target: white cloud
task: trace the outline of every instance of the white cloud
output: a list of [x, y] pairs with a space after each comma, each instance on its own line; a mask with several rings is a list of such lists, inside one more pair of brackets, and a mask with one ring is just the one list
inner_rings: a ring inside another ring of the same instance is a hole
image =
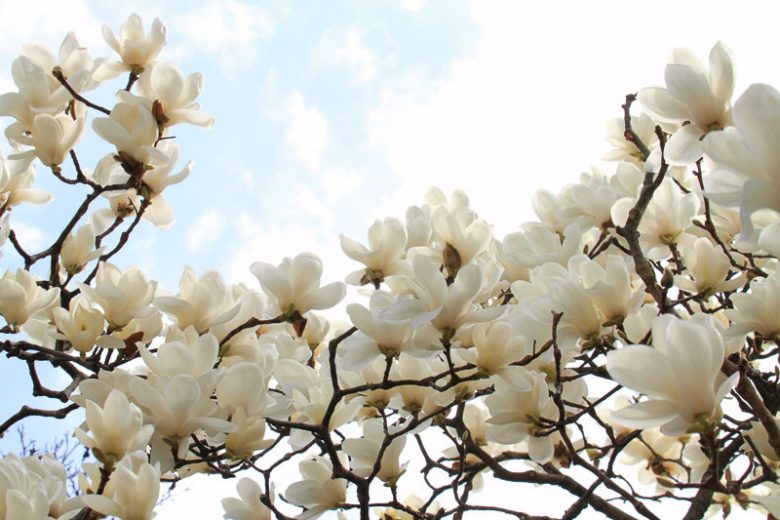
[[332, 205], [343, 199], [359, 192], [364, 182], [365, 175], [361, 174], [357, 169], [340, 166], [330, 166], [324, 170], [322, 177], [324, 186], [324, 197], [328, 205]]
[[0, 55], [15, 56], [22, 44], [32, 42], [43, 44], [54, 50], [58, 49], [68, 31], [74, 31], [81, 44], [91, 49], [103, 40], [100, 32], [102, 24], [95, 18], [87, 4], [82, 0], [70, 0], [66, 2], [59, 0], [40, 0], [25, 2], [14, 0], [0, 0]]
[[374, 52], [365, 45], [357, 28], [350, 28], [334, 29], [328, 30], [312, 53], [312, 58], [316, 66], [334, 67], [346, 66], [350, 73], [350, 81], [356, 85], [363, 85], [371, 81], [376, 73], [376, 58]]
[[423, 8], [427, 0], [402, 0], [401, 7], [405, 10], [413, 12], [416, 12]]
[[307, 106], [304, 96], [297, 91], [291, 94], [288, 100], [287, 107], [288, 128], [286, 136], [286, 140], [296, 157], [300, 161], [311, 171], [315, 172], [320, 169], [321, 157], [329, 142], [329, 130], [327, 120], [323, 113], [313, 106]]
[[205, 210], [189, 227], [187, 231], [186, 240], [188, 250], [193, 253], [198, 253], [209, 247], [218, 239], [220, 234], [224, 229], [226, 224], [226, 220], [222, 212], [212, 207]]
[[[413, 71], [385, 83], [376, 107], [368, 114], [370, 142], [385, 155], [398, 180], [379, 211], [398, 215], [409, 203], [419, 201], [430, 185], [437, 185], [448, 192], [460, 187], [470, 195], [473, 207], [487, 220], [495, 224], [498, 235], [533, 217], [530, 201], [533, 193], [542, 187], [555, 191], [568, 182], [573, 182], [608, 150], [603, 138], [606, 120], [621, 116], [620, 105], [625, 95], [646, 86], [662, 85], [666, 52], [659, 53], [657, 42], [664, 42], [670, 52], [676, 46], [688, 46], [705, 60], [710, 47], [719, 38], [744, 44], [742, 51], [734, 47], [740, 74], [744, 64], [760, 55], [766, 71], [773, 58], [767, 55], [779, 45], [777, 32], [763, 27], [765, 16], [758, 20], [745, 9], [727, 20], [716, 13], [727, 4], [719, 1], [717, 10], [684, 5], [671, 18], [664, 8], [643, 12], [641, 26], [626, 22], [622, 2], [580, 3], [542, 2], [534, 4], [473, 0], [469, 3], [472, 17], [481, 35], [468, 53], [451, 62], [444, 77], [433, 79]], [[696, 34], [688, 30], [692, 19], [701, 30]], [[616, 42], [632, 42], [629, 52]], [[647, 31], [654, 33], [651, 40], [642, 39]], [[758, 22], [763, 28], [749, 29]], [[750, 79], [767, 77], [763, 73]]]
[[276, 223], [268, 221], [258, 222], [257, 217], [245, 212], [239, 217], [237, 227], [239, 235], [236, 241], [237, 245], [229, 254], [229, 259], [220, 271], [225, 274], [226, 280], [230, 283], [244, 282], [251, 287], [257, 287], [258, 282], [250, 273], [249, 266], [256, 261], [262, 261], [277, 265], [286, 257], [293, 257], [302, 252], [307, 251], [316, 254], [322, 259], [324, 268], [323, 281], [343, 280], [350, 271], [354, 269], [354, 263], [341, 252], [337, 238], [331, 234], [326, 236], [317, 229], [294, 222]]
[[207, 0], [204, 4], [197, 8], [174, 17], [169, 27], [176, 32], [175, 37], [169, 37], [170, 41], [179, 42], [170, 52], [175, 55], [191, 55], [208, 54], [218, 59], [223, 68], [229, 71], [248, 68], [253, 65], [256, 58], [259, 41], [274, 36], [274, 21], [270, 12], [263, 7], [249, 3], [243, 3], [236, 0]]
[[[29, 253], [37, 252], [43, 248], [44, 235], [41, 229], [16, 218], [10, 220], [11, 227], [18, 238], [21, 246]], [[6, 247], [10, 252], [10, 241]]]

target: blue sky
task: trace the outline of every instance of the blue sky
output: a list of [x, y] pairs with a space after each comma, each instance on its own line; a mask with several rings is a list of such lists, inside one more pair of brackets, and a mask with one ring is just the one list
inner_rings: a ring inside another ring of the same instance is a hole
[[[704, 60], [715, 41], [722, 40], [732, 49], [737, 65], [737, 93], [756, 80], [780, 85], [776, 56], [780, 43], [777, 3], [768, 1], [742, 2], [736, 12], [731, 1], [630, 3], [623, 1], [502, 2], [485, 0], [307, 1], [194, 0], [185, 2], [69, 0], [0, 1], [0, 93], [14, 89], [9, 66], [23, 42], [37, 41], [55, 50], [69, 29], [96, 56], [109, 55], [99, 31], [104, 22], [115, 31], [130, 12], [139, 12], [147, 26], [158, 15], [168, 27], [168, 46], [160, 58], [176, 62], [185, 73], [200, 71], [205, 78], [201, 107], [217, 119], [213, 129], [175, 127], [182, 159], [196, 162], [190, 179], [165, 191], [178, 220], [170, 230], [158, 230], [144, 223], [117, 264], [140, 266], [174, 293], [184, 264], [200, 272], [217, 268], [230, 282], [243, 281], [258, 288], [247, 267], [256, 260], [277, 262], [300, 251], [315, 251], [325, 260], [326, 278], [341, 278], [356, 267], [339, 252], [338, 233], [362, 240], [375, 217], [402, 216], [407, 205], [420, 203], [429, 186], [467, 190], [478, 213], [494, 225], [499, 238], [533, 217], [531, 195], [541, 187], [554, 191], [567, 182], [573, 182], [608, 150], [603, 136], [606, 120], [619, 116], [624, 95], [645, 86], [663, 85], [663, 66], [674, 47], [687, 46]], [[39, 183], [58, 197], [50, 206], [17, 208], [14, 212], [24, 243], [45, 247], [57, 230], [58, 216], [77, 202], [40, 170]], [[94, 142], [78, 146], [85, 163], [91, 165], [111, 148]], [[110, 107], [117, 84], [99, 89], [96, 100]], [[26, 374], [5, 370], [9, 387], [22, 388]], [[13, 254], [7, 250], [0, 267], [15, 267]]]

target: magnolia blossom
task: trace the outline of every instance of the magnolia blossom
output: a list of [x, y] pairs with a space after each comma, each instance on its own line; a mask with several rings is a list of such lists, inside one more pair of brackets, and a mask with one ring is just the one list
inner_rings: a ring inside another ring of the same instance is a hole
[[[690, 227], [693, 217], [698, 214], [700, 203], [697, 193], [683, 193], [671, 178], [666, 177], [653, 194], [653, 198], [648, 205], [639, 226], [640, 240], [650, 259], [659, 260], [667, 257], [670, 253], [669, 246], [678, 242], [682, 234]], [[613, 205], [611, 212], [613, 222], [617, 226], [623, 226], [627, 222], [630, 211], [636, 203], [636, 198], [627, 197], [619, 200]]]
[[[717, 202], [729, 206], [739, 206], [743, 239], [753, 241], [762, 239], [755, 235], [752, 217], [756, 211], [766, 208], [780, 212], [780, 179], [778, 175], [780, 164], [780, 154], [775, 130], [780, 111], [780, 93], [772, 87], [764, 84], [753, 84], [736, 101], [733, 111], [734, 127], [706, 136], [703, 145], [707, 155], [721, 167], [707, 177], [705, 186], [710, 197]], [[780, 254], [780, 241], [776, 237], [780, 224], [773, 224], [763, 231], [763, 248], [773, 254]]]
[[66, 273], [73, 274], [80, 272], [88, 262], [97, 258], [102, 254], [104, 247], [94, 249], [95, 241], [95, 234], [91, 226], [81, 226], [76, 232], [68, 235], [64, 241], [60, 252], [61, 258], [61, 264]]
[[72, 299], [68, 310], [61, 307], [52, 308], [52, 315], [56, 326], [59, 332], [55, 334], [56, 338], [69, 342], [73, 349], [83, 354], [90, 352], [94, 346], [100, 346], [106, 348], [123, 348], [125, 343], [113, 336], [103, 335], [106, 325], [106, 321], [101, 311], [89, 307], [85, 299], [79, 297]]
[[145, 448], [148, 443], [154, 429], [152, 424], [143, 425], [143, 414], [137, 406], [129, 402], [125, 394], [115, 388], [110, 393], [102, 407], [90, 400], [86, 400], [86, 421], [89, 431], [89, 435], [81, 429], [76, 429], [75, 434], [83, 445], [92, 449], [97, 459], [110, 466], [122, 459], [126, 453]]
[[378, 220], [373, 223], [368, 232], [368, 247], [356, 241], [341, 235], [340, 239], [342, 249], [347, 256], [365, 265], [365, 269], [350, 274], [347, 278], [347, 282], [356, 285], [362, 285], [381, 282], [385, 276], [404, 273], [406, 265], [403, 261], [407, 239], [406, 233], [402, 223], [396, 219], [386, 219], [382, 221]]
[[18, 137], [17, 141], [23, 144], [33, 146], [32, 150], [13, 155], [12, 158], [20, 158], [35, 156], [45, 165], [55, 169], [64, 161], [66, 156], [83, 135], [85, 128], [85, 118], [74, 119], [66, 114], [61, 114], [54, 116], [43, 113], [35, 116], [32, 124], [30, 136], [24, 135]]
[[[384, 447], [385, 433], [381, 419], [373, 419], [365, 422], [363, 426], [363, 437], [358, 439], [347, 439], [342, 443], [343, 449], [351, 458], [350, 465], [355, 473], [362, 477], [366, 477], [373, 474], [374, 466], [379, 458], [380, 461], [376, 477], [383, 481], [394, 485], [405, 470], [406, 464], [401, 464], [399, 459], [406, 443], [406, 437], [402, 435], [396, 436]], [[393, 436], [393, 428], [388, 433]]]
[[145, 34], [141, 18], [136, 14], [131, 14], [121, 26], [118, 39], [108, 26], [103, 26], [102, 32], [107, 45], [113, 49], [121, 58], [121, 62], [106, 62], [97, 68], [94, 74], [95, 79], [102, 81], [115, 77], [125, 71], [129, 71], [137, 76], [153, 61], [162, 49], [166, 42], [166, 28], [159, 19], [155, 18], [149, 33]]
[[472, 349], [460, 351], [459, 355], [474, 365], [482, 372], [489, 375], [502, 373], [510, 364], [520, 359], [528, 351], [527, 344], [527, 338], [523, 336], [512, 335], [511, 326], [505, 322], [494, 322], [490, 324], [478, 324], [473, 327], [471, 334], [473, 345]]
[[490, 412], [489, 426], [486, 435], [487, 439], [502, 444], [527, 443], [529, 456], [536, 462], [542, 464], [552, 459], [554, 449], [553, 438], [540, 423], [539, 419], [556, 420], [558, 413], [555, 403], [549, 395], [545, 375], [538, 373], [522, 374], [518, 372], [518, 377], [526, 378], [522, 385], [512, 384], [502, 379], [496, 380], [494, 392], [484, 400]]
[[54, 304], [59, 295], [59, 290], [55, 288], [45, 290], [37, 285], [35, 277], [25, 270], [20, 268], [14, 273], [8, 270], [0, 280], [0, 313], [9, 324], [17, 326], [24, 324], [34, 314], [48, 308]]
[[733, 335], [738, 335], [756, 332], [767, 338], [772, 338], [780, 334], [780, 278], [777, 274], [764, 278], [755, 278], [750, 285], [750, 292], [733, 294], [730, 297], [734, 307], [725, 311], [732, 324], [729, 332]]
[[330, 460], [320, 457], [316, 457], [300, 462], [299, 470], [303, 480], [291, 484], [284, 493], [285, 499], [291, 503], [306, 508], [306, 511], [296, 517], [302, 520], [316, 518], [326, 511], [337, 508], [346, 501], [346, 479], [332, 479], [332, 464]]
[[35, 173], [29, 158], [13, 160], [6, 159], [0, 150], [0, 207], [11, 208], [22, 203], [45, 204], [51, 201], [53, 197], [50, 193], [32, 187], [35, 177]]
[[[93, 120], [93, 129], [98, 136], [115, 146], [123, 162], [128, 164], [130, 160], [136, 161], [142, 165], [158, 152], [153, 146], [158, 136], [158, 129], [157, 124], [150, 110], [142, 103], [128, 102], [127, 98], [133, 99], [132, 94], [126, 93], [122, 96], [126, 99], [115, 104], [108, 117], [98, 117]], [[142, 169], [138, 171], [127, 172], [139, 175], [143, 173]]]
[[6, 136], [13, 141], [17, 141], [32, 129], [34, 119], [41, 114], [56, 115], [64, 110], [68, 102], [72, 97], [69, 92], [52, 77], [51, 70], [46, 70], [27, 56], [21, 56], [12, 63], [12, 77], [18, 88], [18, 93], [7, 93], [0, 96], [0, 116], [11, 116], [17, 120], [5, 129]]
[[240, 498], [227, 497], [220, 501], [225, 512], [224, 519], [241, 520], [272, 520], [272, 511], [264, 505], [261, 501], [262, 492], [258, 484], [253, 480], [249, 478], [242, 478], [237, 482], [236, 489]]
[[222, 277], [214, 271], [209, 271], [198, 277], [190, 267], [186, 266], [179, 283], [180, 293], [178, 297], [162, 296], [155, 298], [154, 303], [159, 309], [175, 318], [179, 327], [183, 329], [192, 325], [199, 333], [203, 333], [213, 326], [226, 322], [235, 317], [240, 310], [240, 305], [233, 305]]
[[742, 286], [746, 281], [744, 273], [728, 280], [731, 269], [731, 265], [728, 257], [721, 248], [706, 237], [700, 237], [694, 241], [692, 247], [683, 247], [683, 256], [689, 277], [678, 275], [674, 278], [675, 285], [684, 290], [700, 294], [711, 294], [717, 292], [730, 292]]
[[259, 281], [264, 291], [276, 300], [276, 305], [280, 312], [286, 316], [292, 317], [295, 312], [302, 314], [312, 309], [326, 309], [332, 307], [342, 300], [345, 294], [345, 287], [343, 283], [336, 282], [320, 287], [320, 280], [322, 272], [322, 262], [316, 255], [309, 253], [302, 253], [291, 259], [286, 257], [278, 267], [262, 262], [255, 262], [250, 268], [252, 273]]
[[667, 65], [665, 75], [666, 89], [655, 87], [642, 89], [637, 96], [649, 111], [662, 121], [675, 122], [689, 122], [678, 129], [670, 139], [665, 149], [666, 159], [674, 164], [691, 164], [702, 156], [701, 138], [710, 131], [722, 129], [731, 123], [730, 101], [734, 86], [734, 75], [731, 57], [723, 44], [719, 42], [711, 50], [709, 58], [709, 70], [705, 69], [698, 59], [687, 49], [676, 49], [672, 57], [672, 63]]
[[656, 317], [652, 326], [653, 347], [645, 345], [631, 345], [609, 353], [607, 357], [607, 370], [616, 381], [624, 386], [647, 395], [648, 399], [615, 412], [613, 419], [623, 425], [640, 429], [660, 426], [661, 432], [667, 435], [678, 435], [706, 428], [720, 417], [720, 405], [722, 398], [737, 384], [738, 372], [727, 378], [720, 372], [726, 353], [723, 339], [718, 329], [698, 321], [686, 321], [667, 315]]
[[124, 274], [115, 266], [109, 263], [101, 263], [98, 269], [94, 287], [79, 283], [80, 290], [94, 303], [100, 306], [111, 327], [121, 328], [126, 325], [134, 318], [140, 318], [148, 316], [155, 311], [150, 305], [156, 288], [157, 283], [148, 281], [143, 273], [138, 268], [130, 268]]
[[193, 73], [185, 78], [176, 65], [168, 62], [160, 62], [148, 67], [140, 77], [138, 84], [139, 93], [151, 103], [150, 108], [161, 130], [170, 126], [185, 122], [199, 126], [208, 127], [213, 126], [214, 118], [204, 113], [199, 111], [199, 104], [195, 101], [202, 89], [203, 79], [200, 73]]
[[97, 512], [118, 517], [124, 520], [149, 520], [155, 516], [153, 511], [159, 495], [160, 481], [160, 472], [158, 468], [146, 462], [142, 462], [134, 469], [131, 464], [119, 464], [111, 476], [110, 483], [111, 494], [97, 495], [90, 494], [82, 495], [81, 500], [89, 507]]

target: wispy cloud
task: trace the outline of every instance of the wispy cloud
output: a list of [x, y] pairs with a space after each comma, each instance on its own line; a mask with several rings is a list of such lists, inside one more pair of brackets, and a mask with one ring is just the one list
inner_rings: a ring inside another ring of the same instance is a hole
[[201, 55], [205, 54], [217, 59], [223, 68], [228, 72], [252, 67], [256, 60], [259, 41], [271, 38], [274, 33], [274, 18], [268, 9], [253, 3], [245, 3], [234, 0], [208, 0], [199, 7], [174, 17], [170, 26], [175, 33], [175, 38], [168, 39], [178, 42], [171, 50], [171, 54], [182, 56]]
[[209, 206], [189, 227], [186, 236], [187, 249], [192, 253], [199, 253], [210, 247], [219, 237], [226, 225], [226, 219], [222, 212]]
[[356, 27], [328, 29], [312, 52], [312, 59], [316, 67], [347, 67], [350, 75], [350, 83], [357, 85], [364, 85], [371, 81], [376, 75], [376, 55], [364, 42], [360, 32]]
[[300, 161], [311, 171], [315, 172], [320, 169], [321, 157], [329, 142], [329, 129], [327, 120], [323, 113], [314, 106], [308, 105], [302, 93], [295, 91], [288, 98], [286, 114], [288, 125], [286, 140], [296, 157]]

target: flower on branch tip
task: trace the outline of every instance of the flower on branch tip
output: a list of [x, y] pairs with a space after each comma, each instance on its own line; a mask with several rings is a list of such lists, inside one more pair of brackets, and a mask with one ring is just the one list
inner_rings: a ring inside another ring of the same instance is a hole
[[108, 26], [103, 26], [102, 33], [107, 45], [113, 49], [119, 55], [121, 62], [114, 61], [102, 63], [94, 72], [94, 78], [99, 81], [111, 79], [125, 71], [129, 71], [136, 76], [140, 75], [147, 66], [153, 62], [166, 43], [166, 28], [158, 18], [154, 20], [148, 34], [144, 32], [143, 23], [139, 15], [131, 14], [121, 26], [118, 38]]
[[35, 277], [27, 271], [20, 268], [15, 272], [7, 271], [0, 280], [0, 313], [10, 325], [17, 327], [23, 325], [31, 316], [52, 306], [59, 296], [59, 288], [44, 289], [38, 286]]
[[346, 289], [344, 284], [340, 282], [335, 282], [321, 287], [322, 263], [319, 257], [311, 253], [302, 253], [291, 259], [286, 257], [278, 267], [264, 262], [255, 262], [250, 268], [252, 273], [259, 281], [263, 289], [275, 302], [281, 315], [290, 320], [296, 320], [296, 313], [300, 316], [310, 310], [321, 310], [333, 307], [344, 298]]
[[298, 515], [297, 519], [306, 520], [318, 517], [326, 511], [335, 509], [346, 502], [346, 492], [347, 480], [332, 477], [333, 467], [331, 461], [323, 457], [315, 457], [300, 462], [299, 469], [303, 480], [291, 484], [284, 493], [284, 498], [291, 503], [306, 508], [306, 511]]
[[89, 433], [78, 427], [75, 431], [75, 435], [84, 446], [92, 449], [96, 458], [108, 466], [112, 466], [130, 452], [145, 449], [154, 430], [154, 426], [150, 424], [143, 425], [143, 414], [139, 408], [128, 400], [124, 393], [114, 388], [110, 393], [102, 407], [91, 400], [86, 400], [86, 423]]
[[739, 372], [727, 378], [720, 370], [726, 355], [726, 347], [718, 328], [705, 320], [683, 320], [666, 314], [655, 318], [652, 327], [653, 346], [643, 345], [632, 345], [610, 352], [607, 357], [607, 370], [615, 381], [626, 387], [646, 395], [648, 399], [619, 410], [612, 415], [614, 421], [625, 426], [641, 429], [657, 427], [666, 435], [679, 435], [711, 428], [720, 420], [722, 399], [736, 384]]
[[32, 123], [30, 135], [23, 135], [18, 137], [17, 141], [22, 144], [32, 146], [31, 150], [11, 155], [10, 159], [17, 159], [29, 157], [36, 157], [46, 166], [59, 172], [59, 166], [84, 133], [85, 127], [85, 120], [82, 116], [74, 120], [70, 115], [62, 114], [54, 116], [44, 113], [36, 115]]
[[671, 63], [666, 66], [665, 74], [666, 88], [655, 87], [645, 88], [638, 93], [638, 99], [652, 114], [662, 121], [681, 123], [688, 122], [679, 128], [671, 137], [665, 148], [665, 155], [670, 164], [690, 165], [702, 156], [701, 138], [713, 130], [720, 130], [731, 124], [730, 101], [734, 86], [734, 72], [730, 53], [720, 41], [712, 48], [709, 58], [709, 71], [688, 49], [678, 49], [674, 52]]

